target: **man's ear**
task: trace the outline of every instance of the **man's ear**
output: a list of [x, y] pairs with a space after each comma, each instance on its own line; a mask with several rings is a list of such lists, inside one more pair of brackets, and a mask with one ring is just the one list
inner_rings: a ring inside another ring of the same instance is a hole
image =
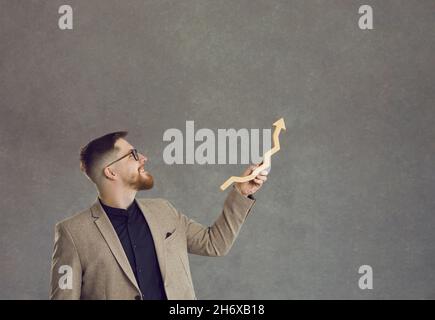
[[103, 173], [106, 178], [110, 180], [114, 180], [116, 176], [116, 175], [109, 167], [105, 167], [107, 168], [104, 168]]

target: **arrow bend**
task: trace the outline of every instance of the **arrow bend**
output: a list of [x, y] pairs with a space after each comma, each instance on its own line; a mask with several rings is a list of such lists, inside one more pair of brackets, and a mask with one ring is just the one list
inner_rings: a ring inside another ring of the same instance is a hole
[[286, 130], [285, 123], [283, 117], [274, 123], [275, 129], [273, 135], [273, 148], [267, 151], [264, 155], [262, 164], [251, 173], [250, 175], [242, 177], [238, 176], [232, 176], [223, 183], [219, 188], [223, 191], [230, 186], [233, 182], [246, 182], [252, 180], [262, 171], [270, 167], [271, 161], [271, 156], [280, 150], [279, 135], [282, 129]]

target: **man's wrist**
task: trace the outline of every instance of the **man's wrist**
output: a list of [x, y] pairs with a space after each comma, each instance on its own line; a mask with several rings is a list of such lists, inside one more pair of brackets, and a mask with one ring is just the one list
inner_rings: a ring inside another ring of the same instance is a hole
[[255, 200], [255, 199], [252, 194], [244, 194], [241, 190], [237, 184], [235, 184], [234, 187], [238, 193], [245, 197], [249, 198], [253, 200]]

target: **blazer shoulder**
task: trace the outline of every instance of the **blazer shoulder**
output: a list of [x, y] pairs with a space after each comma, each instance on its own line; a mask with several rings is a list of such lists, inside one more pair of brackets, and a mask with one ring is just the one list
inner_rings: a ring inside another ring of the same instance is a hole
[[136, 199], [143, 205], [144, 205], [153, 211], [158, 211], [159, 213], [163, 213], [175, 218], [177, 217], [177, 213], [175, 209], [172, 205], [167, 199], [161, 198], [138, 198], [140, 199]]
[[64, 219], [56, 223], [56, 227], [65, 227], [68, 229], [79, 227], [92, 221], [91, 216], [91, 209], [89, 208], [84, 210], [83, 210], [76, 213], [71, 216]]
[[142, 202], [145, 203], [161, 203], [169, 201], [163, 198], [137, 198], [137, 200]]

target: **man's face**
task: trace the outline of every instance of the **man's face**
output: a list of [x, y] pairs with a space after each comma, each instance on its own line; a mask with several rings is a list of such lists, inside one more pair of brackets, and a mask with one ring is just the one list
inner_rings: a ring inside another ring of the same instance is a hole
[[[139, 160], [137, 162], [132, 154], [118, 161], [110, 166], [115, 173], [119, 176], [119, 178], [123, 183], [126, 186], [137, 191], [151, 189], [153, 186], [153, 178], [151, 174], [147, 171], [145, 171], [145, 165], [148, 160], [148, 158], [138, 152]], [[124, 139], [121, 138], [116, 141], [115, 146], [117, 149], [117, 154], [114, 160], [115, 160], [129, 153], [134, 147]]]

